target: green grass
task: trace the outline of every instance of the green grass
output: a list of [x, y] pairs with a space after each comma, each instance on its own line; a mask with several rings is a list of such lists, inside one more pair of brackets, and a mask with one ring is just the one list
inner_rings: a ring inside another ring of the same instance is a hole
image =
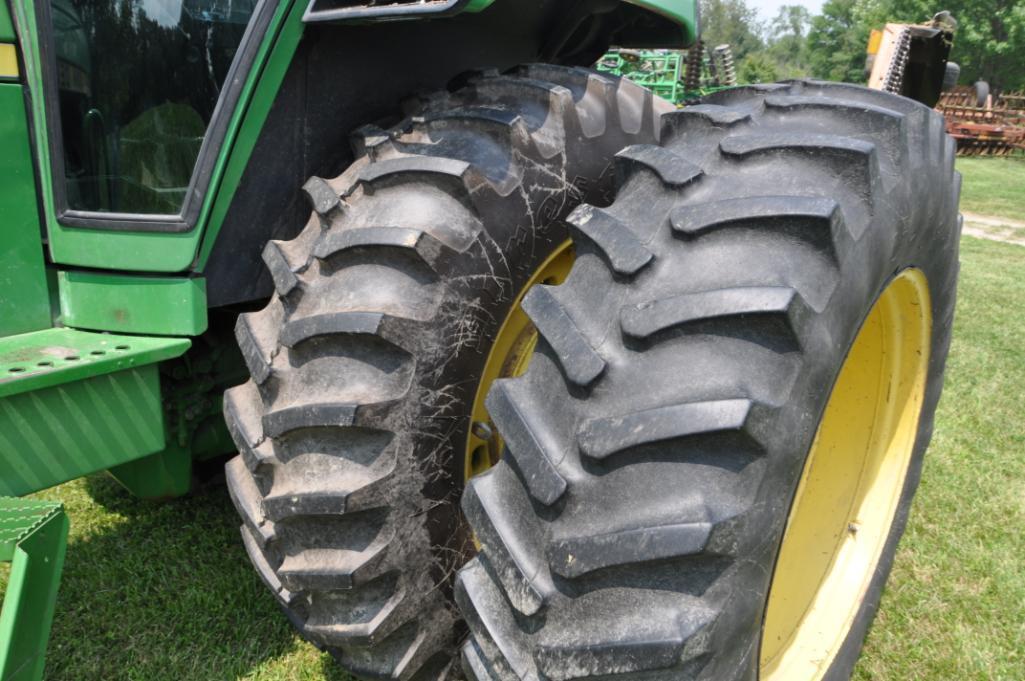
[[1025, 317], [1020, 310], [1025, 297], [1025, 251], [1023, 247], [965, 238], [962, 245], [962, 272], [954, 337], [947, 367], [947, 380], [924, 473], [892, 576], [854, 678], [861, 680], [1019, 680], [1025, 678], [1025, 435], [1025, 361]]
[[1025, 197], [1022, 192], [1025, 182], [1025, 158], [958, 157], [956, 166], [963, 176], [961, 207], [963, 211], [998, 217], [1025, 220]]
[[[956, 680], [1019, 680], [1025, 678], [1025, 596], [1025, 368], [1021, 355], [1025, 344], [1025, 248], [965, 238], [958, 314], [945, 391], [921, 486], [890, 583], [855, 677], [858, 681]], [[105, 476], [92, 476], [38, 495], [65, 501], [73, 526], [49, 655], [47, 678], [60, 681], [99, 680], [209, 681], [227, 679], [270, 681], [347, 680], [329, 659], [295, 636], [249, 565], [239, 539], [236, 516], [222, 487], [170, 504], [136, 502]]]
[[238, 535], [238, 518], [223, 487], [168, 504], [150, 504], [131, 497], [112, 480], [100, 475], [64, 484], [36, 496], [64, 500], [72, 527], [47, 662], [47, 678], [71, 681], [76, 679], [187, 680], [237, 679], [280, 680], [348, 679], [312, 646], [299, 641], [248, 563]]
[[71, 520], [71, 531], [47, 663], [47, 678], [62, 681], [92, 680], [201, 681], [240, 679], [285, 681], [348, 680], [329, 659], [295, 635], [252, 569], [240, 541], [237, 516], [222, 486], [192, 497], [162, 504], [137, 501], [104, 474], [77, 480], [35, 496], [64, 501]]

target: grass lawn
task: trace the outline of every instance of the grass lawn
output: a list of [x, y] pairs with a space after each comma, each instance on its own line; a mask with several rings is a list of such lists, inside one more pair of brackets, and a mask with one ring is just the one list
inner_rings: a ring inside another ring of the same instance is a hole
[[210, 681], [228, 679], [309, 681], [350, 679], [328, 659], [296, 636], [253, 571], [241, 545], [236, 514], [223, 487], [214, 487], [203, 494], [161, 505], [135, 500], [104, 474], [67, 483], [35, 496], [63, 500], [71, 520], [71, 531], [55, 621], [48, 653], [46, 678], [56, 681]]
[[892, 576], [854, 678], [861, 680], [1025, 680], [1025, 409], [1025, 364], [1022, 360], [1025, 317], [1020, 311], [1025, 297], [1025, 247], [966, 238], [962, 242], [962, 268], [955, 331], [947, 369], [946, 384], [923, 477]]
[[956, 166], [963, 176], [961, 207], [962, 211], [1021, 220], [1025, 219], [1025, 197], [1022, 192], [1025, 187], [1025, 158], [959, 157]]
[[[860, 680], [1019, 680], [1025, 678], [1025, 506], [1025, 363], [1021, 359], [1025, 329], [1025, 248], [965, 238], [959, 308], [945, 392], [919, 495], [880, 613], [854, 677]], [[49, 654], [47, 678], [61, 681], [98, 680], [207, 681], [225, 679], [340, 681], [347, 678], [331, 661], [295, 636], [248, 564], [239, 539], [236, 516], [222, 487], [165, 505], [135, 501], [105, 476], [92, 476], [37, 495], [65, 501], [73, 526]]]

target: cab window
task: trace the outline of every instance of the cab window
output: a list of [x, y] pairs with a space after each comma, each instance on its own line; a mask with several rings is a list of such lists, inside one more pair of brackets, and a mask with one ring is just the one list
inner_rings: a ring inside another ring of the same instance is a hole
[[229, 70], [257, 0], [48, 0], [52, 19], [57, 86], [65, 207], [73, 211], [173, 215], [181, 213], [201, 148]]

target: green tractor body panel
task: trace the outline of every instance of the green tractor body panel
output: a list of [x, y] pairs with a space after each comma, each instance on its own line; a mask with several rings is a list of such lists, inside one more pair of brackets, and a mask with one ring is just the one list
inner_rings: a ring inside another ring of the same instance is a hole
[[68, 529], [68, 520], [60, 503], [24, 500], [0, 497], [0, 562], [11, 563], [10, 575], [0, 614], [0, 678], [4, 681], [36, 681], [43, 676], [46, 643], [51, 626], [65, 552]]
[[[51, 305], [41, 241], [34, 175], [25, 116], [24, 96], [18, 83], [4, 83], [0, 78], [0, 142], [5, 150], [0, 156], [0, 177], [4, 178], [4, 189], [0, 193], [0, 213], [2, 217], [4, 250], [0, 268], [0, 336], [24, 333], [50, 327]], [[0, 35], [4, 30], [6, 8], [0, 8]]]
[[699, 32], [699, 25], [698, 6], [696, 0], [626, 0], [637, 6], [665, 17], [680, 27], [683, 33], [681, 47], [687, 47], [697, 39]]
[[58, 277], [61, 317], [62, 323], [73, 328], [102, 330], [120, 333], [171, 336], [198, 336], [207, 329], [207, 317], [205, 281], [201, 278], [120, 275], [89, 271], [61, 271]]
[[15, 38], [15, 32], [14, 27], [7, 5], [5, 4], [0, 7], [0, 42], [14, 43]]
[[[55, 200], [51, 153], [45, 97], [32, 97], [32, 112], [36, 133], [36, 150], [42, 171], [39, 175], [52, 261], [64, 265], [141, 272], [174, 273], [190, 269], [194, 264], [209, 217], [213, 213], [215, 225], [225, 212], [254, 143], [302, 32], [302, 6], [286, 0], [277, 4], [267, 26], [226, 127], [223, 143], [209, 176], [209, 187], [194, 226], [187, 230], [171, 232], [92, 229], [86, 229], [60, 224]], [[47, 92], [40, 42], [21, 43], [29, 89], [34, 92]], [[14, 0], [15, 9], [21, 23], [38, 36], [40, 28], [37, 4], [29, 0]], [[217, 186], [223, 186], [223, 194], [217, 191]]]

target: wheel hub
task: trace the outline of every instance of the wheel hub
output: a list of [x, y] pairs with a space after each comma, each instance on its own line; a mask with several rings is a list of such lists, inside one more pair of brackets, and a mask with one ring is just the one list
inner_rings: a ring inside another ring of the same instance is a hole
[[567, 240], [554, 249], [547, 259], [538, 266], [518, 293], [510, 311], [501, 325], [489, 352], [473, 404], [471, 427], [468, 435], [465, 455], [464, 480], [479, 474], [497, 463], [501, 455], [502, 441], [485, 408], [485, 400], [492, 383], [497, 379], [519, 376], [526, 371], [537, 342], [537, 332], [521, 305], [524, 296], [535, 284], [556, 285], [561, 284], [569, 274], [575, 255], [572, 242]]

